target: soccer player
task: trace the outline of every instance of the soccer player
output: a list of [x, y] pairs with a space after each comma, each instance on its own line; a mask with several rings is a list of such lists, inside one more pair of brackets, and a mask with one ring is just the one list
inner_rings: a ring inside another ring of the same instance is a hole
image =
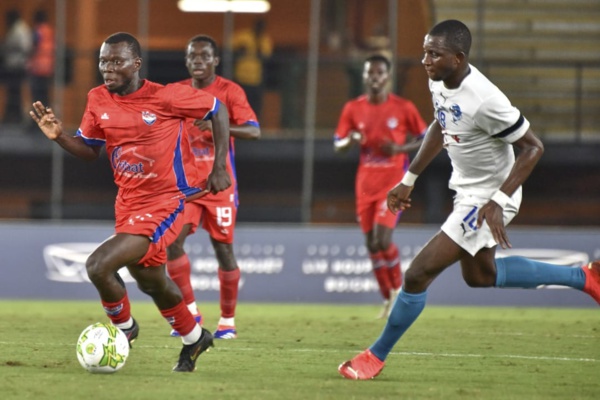
[[[460, 262], [464, 280], [470, 287], [535, 288], [540, 285], [554, 284], [572, 287], [588, 294], [600, 304], [600, 262], [596, 261], [581, 267], [568, 267], [549, 264], [517, 256], [495, 259], [496, 245], [506, 248], [511, 247], [505, 228], [518, 212], [521, 200], [521, 187], [542, 155], [544, 146], [531, 130], [529, 123], [511, 103], [505, 95], [468, 61], [471, 42], [471, 32], [461, 21], [447, 20], [435, 25], [425, 37], [423, 64], [429, 77], [429, 85], [433, 100], [435, 120], [429, 127], [422, 145], [402, 181], [388, 193], [388, 206], [394, 212], [410, 207], [410, 194], [418, 176], [444, 147], [448, 151], [453, 169], [449, 187], [456, 191], [453, 210], [441, 228], [416, 256], [405, 273], [403, 286], [381, 336], [367, 349], [337, 368], [343, 377], [350, 379], [372, 379], [380, 373], [387, 357], [395, 344], [418, 317], [425, 306], [428, 285], [445, 269], [456, 262]], [[515, 160], [513, 148], [519, 150]]]
[[334, 137], [334, 150], [345, 151], [354, 145], [360, 145], [360, 157], [355, 186], [356, 206], [356, 216], [364, 236], [375, 276], [384, 302], [379, 318], [387, 318], [392, 305], [401, 287], [401, 276], [400, 255], [397, 247], [392, 241], [392, 233], [400, 217], [387, 209], [386, 202], [387, 192], [401, 180], [408, 166], [408, 152], [418, 149], [427, 126], [412, 102], [389, 92], [389, 82], [391, 63], [384, 55], [373, 55], [365, 60], [363, 74], [365, 94], [346, 103], [342, 111]]
[[[111, 322], [125, 333], [130, 343], [136, 339], [140, 329], [132, 316], [125, 286], [117, 272], [124, 265], [136, 280], [141, 291], [151, 296], [162, 315], [175, 329], [182, 333], [183, 348], [173, 371], [190, 372], [194, 370], [197, 357], [213, 344], [212, 333], [198, 325], [184, 303], [179, 289], [165, 274], [166, 248], [177, 237], [183, 224], [184, 201], [188, 198], [223, 191], [231, 185], [225, 166], [229, 138], [228, 111], [213, 95], [180, 85], [160, 85], [140, 78], [139, 72], [142, 65], [140, 45], [136, 38], [129, 34], [120, 32], [109, 36], [102, 44], [99, 55], [99, 70], [105, 84], [90, 90], [81, 124], [75, 136], [67, 135], [51, 109], [37, 100], [30, 115], [48, 139], [53, 140], [70, 153], [85, 160], [93, 160], [99, 157], [102, 146], [106, 146], [118, 191], [115, 206], [115, 234], [102, 243], [86, 260], [87, 274], [100, 295], [102, 305]], [[195, 167], [193, 154], [188, 140], [185, 123], [188, 118], [212, 121], [216, 149], [215, 162], [211, 173], [204, 183]]]
[[[187, 45], [185, 59], [190, 78], [180, 82], [183, 85], [211, 93], [227, 106], [229, 113], [230, 141], [227, 162], [227, 171], [233, 183], [228, 189], [216, 194], [210, 194], [186, 204], [184, 226], [178, 238], [169, 246], [167, 268], [168, 273], [181, 290], [186, 304], [199, 323], [202, 318], [197, 306], [190, 279], [191, 268], [190, 261], [184, 249], [184, 243], [188, 235], [194, 233], [200, 224], [208, 233], [218, 261], [218, 275], [220, 283], [220, 300], [221, 316], [214, 334], [215, 339], [235, 339], [237, 335], [234, 319], [237, 301], [240, 272], [233, 250], [233, 242], [238, 203], [238, 198], [234, 164], [234, 138], [256, 140], [261, 134], [255, 113], [250, 106], [244, 92], [239, 85], [216, 74], [215, 69], [220, 62], [217, 44], [211, 36], [199, 35], [191, 38]], [[215, 152], [211, 122], [188, 120], [188, 131], [197, 166], [203, 176], [209, 173], [215, 159]], [[179, 336], [177, 330], [173, 329], [171, 336]]]

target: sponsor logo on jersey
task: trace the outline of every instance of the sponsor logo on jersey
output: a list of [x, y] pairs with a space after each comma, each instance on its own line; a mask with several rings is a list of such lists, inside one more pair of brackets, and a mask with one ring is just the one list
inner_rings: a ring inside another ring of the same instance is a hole
[[142, 118], [144, 122], [148, 125], [152, 125], [156, 120], [157, 119], [156, 115], [150, 112], [146, 111], [142, 111]]
[[125, 150], [119, 145], [112, 150], [110, 157], [112, 168], [117, 172], [129, 176], [137, 178], [150, 178], [158, 176], [153, 172], [148, 172], [145, 170], [145, 166], [152, 167], [155, 161], [136, 152], [137, 147], [133, 147]]

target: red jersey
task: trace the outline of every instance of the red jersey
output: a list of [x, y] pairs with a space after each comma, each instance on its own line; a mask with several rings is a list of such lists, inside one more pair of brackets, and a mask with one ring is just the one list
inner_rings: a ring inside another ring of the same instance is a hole
[[[208, 86], [200, 89], [213, 95], [227, 106], [229, 114], [229, 119], [230, 125], [239, 125], [250, 124], [258, 127], [257, 117], [249, 104], [245, 93], [239, 85], [232, 81], [217, 75], [212, 83]], [[214, 160], [214, 143], [211, 131], [202, 131], [197, 127], [193, 125], [194, 120], [188, 120], [187, 123], [191, 146], [195, 156], [197, 165], [201, 172], [201, 176], [206, 177], [211, 171]], [[229, 154], [227, 160], [227, 169], [234, 181], [236, 180], [234, 156], [235, 155], [234, 144], [234, 137], [230, 136]], [[192, 78], [178, 82], [183, 85], [192, 86]]]
[[356, 181], [356, 194], [359, 200], [374, 201], [385, 197], [388, 191], [400, 181], [409, 163], [408, 155], [402, 152], [389, 157], [380, 150], [381, 145], [387, 142], [393, 142], [401, 145], [406, 143], [407, 134], [418, 136], [423, 135], [427, 127], [414, 104], [410, 101], [393, 94], [389, 94], [387, 100], [380, 104], [374, 104], [369, 102], [365, 94], [346, 103], [344, 107], [335, 133], [334, 140], [339, 140], [345, 138], [353, 131], [359, 131], [363, 137], [360, 148], [360, 158]]
[[117, 212], [141, 208], [168, 200], [184, 198], [200, 191], [201, 176], [195, 166], [193, 154], [189, 145], [185, 122], [188, 118], [207, 119], [218, 110], [220, 102], [210, 94], [179, 85], [163, 85], [143, 80], [141, 88], [135, 92], [124, 96], [110, 93], [103, 84], [91, 90], [88, 94], [86, 109], [79, 129], [77, 133], [88, 145], [105, 146], [114, 174], [114, 180], [119, 189], [115, 207]]

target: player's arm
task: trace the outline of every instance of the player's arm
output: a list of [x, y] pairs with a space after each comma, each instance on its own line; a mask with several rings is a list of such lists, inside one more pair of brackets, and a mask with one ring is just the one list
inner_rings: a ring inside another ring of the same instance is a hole
[[415, 157], [412, 161], [402, 181], [389, 191], [387, 197], [387, 204], [389, 209], [394, 213], [410, 207], [411, 200], [409, 196], [412, 191], [416, 179], [426, 168], [440, 152], [443, 147], [443, 136], [441, 127], [435, 119], [429, 126], [418, 151]]
[[386, 154], [390, 156], [400, 153], [410, 153], [415, 151], [419, 149], [421, 145], [424, 135], [416, 137], [412, 136], [408, 136], [406, 143], [402, 144], [395, 143], [391, 141], [385, 143], [381, 145], [381, 150]]
[[231, 184], [231, 179], [226, 169], [230, 135], [229, 116], [228, 110], [224, 104], [217, 100], [218, 106], [215, 112], [212, 112], [210, 118], [212, 127], [212, 131], [215, 153], [215, 158], [213, 164], [212, 170], [208, 177], [207, 184], [207, 190], [214, 194], [227, 189]]
[[230, 135], [236, 139], [253, 140], [258, 140], [261, 136], [261, 131], [259, 125], [245, 124], [239, 125], [230, 125]]
[[355, 130], [351, 130], [346, 137], [342, 138], [334, 137], [334, 148], [335, 152], [339, 152], [342, 153], [347, 151], [353, 146], [360, 143], [362, 141], [363, 135], [359, 132]]
[[52, 140], [58, 144], [70, 153], [85, 160], [96, 160], [100, 154], [101, 146], [90, 146], [85, 143], [81, 137], [77, 136], [71, 136], [64, 134], [62, 122], [57, 118], [50, 107], [46, 107], [38, 101], [33, 104], [33, 110], [29, 112], [30, 116], [37, 124], [40, 129], [48, 139]]
[[510, 248], [511, 246], [507, 236], [503, 220], [503, 208], [514, 193], [527, 179], [543, 154], [545, 148], [540, 140], [529, 127], [525, 135], [512, 144], [518, 153], [513, 166], [507, 178], [489, 202], [481, 208], [478, 214], [478, 227], [482, 224], [485, 219], [497, 243], [503, 248]]

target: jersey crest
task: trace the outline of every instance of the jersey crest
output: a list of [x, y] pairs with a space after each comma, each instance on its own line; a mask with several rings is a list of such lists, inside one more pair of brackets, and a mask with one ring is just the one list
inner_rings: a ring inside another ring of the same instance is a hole
[[392, 117], [388, 119], [386, 123], [387, 123], [387, 127], [391, 129], [394, 129], [398, 126], [399, 122], [397, 118], [393, 117]]
[[450, 107], [449, 111], [450, 111], [452, 115], [452, 119], [454, 123], [458, 122], [462, 117], [462, 111], [459, 105], [458, 104], [454, 104]]
[[144, 122], [148, 125], [152, 125], [156, 120], [157, 119], [156, 115], [148, 111], [142, 111], [142, 118]]

